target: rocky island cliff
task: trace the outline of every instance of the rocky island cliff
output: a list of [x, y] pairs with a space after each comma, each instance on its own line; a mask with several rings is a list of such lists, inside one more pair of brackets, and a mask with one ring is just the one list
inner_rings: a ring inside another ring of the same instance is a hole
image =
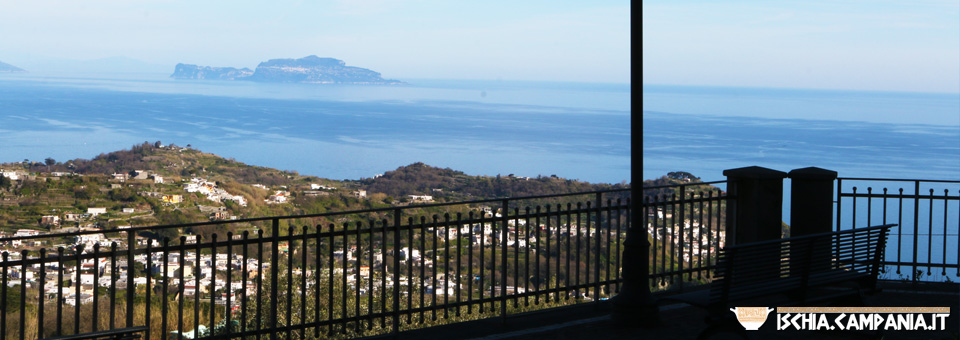
[[23, 73], [27, 71], [12, 65], [0, 61], [0, 73]]
[[323, 58], [312, 55], [298, 59], [273, 59], [260, 63], [254, 71], [247, 68], [239, 69], [228, 67], [214, 67], [183, 64], [178, 64], [170, 77], [180, 79], [247, 80], [261, 82], [311, 83], [334, 84], [404, 84], [400, 81], [382, 78], [380, 73], [364, 68], [348, 66], [341, 60], [330, 58]]

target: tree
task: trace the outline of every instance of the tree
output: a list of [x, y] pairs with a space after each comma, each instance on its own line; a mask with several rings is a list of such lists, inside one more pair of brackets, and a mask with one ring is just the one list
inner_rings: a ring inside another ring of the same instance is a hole
[[45, 159], [45, 163], [48, 167], [56, 164], [57, 163], [56, 160], [50, 157], [49, 157]]

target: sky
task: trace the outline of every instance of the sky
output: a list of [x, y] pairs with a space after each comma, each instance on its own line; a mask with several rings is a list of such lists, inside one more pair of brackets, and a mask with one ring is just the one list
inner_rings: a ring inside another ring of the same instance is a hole
[[36, 0], [26, 1], [0, 0], [0, 60], [18, 66], [46, 67], [50, 62], [107, 59], [117, 63], [138, 63], [116, 57], [130, 58], [153, 67], [168, 67], [171, 73], [176, 63], [254, 68], [261, 61], [278, 58], [296, 58], [312, 55], [342, 59], [347, 65], [367, 68], [380, 72], [386, 78], [488, 79], [630, 83], [630, 2], [626, 0], [605, 1], [456, 1], [434, 0], [236, 1], [146, 0]]
[[642, 63], [644, 84], [764, 87], [955, 93], [960, 93], [960, 0], [801, 0], [761, 1], [757, 0], [719, 1], [696, 0], [686, 1], [648, 0], [642, 2]]

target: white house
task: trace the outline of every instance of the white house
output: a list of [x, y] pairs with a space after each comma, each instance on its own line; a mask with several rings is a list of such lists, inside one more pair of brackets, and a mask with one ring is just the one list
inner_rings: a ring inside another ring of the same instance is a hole
[[108, 211], [106, 207], [92, 207], [87, 209], [87, 213], [93, 216], [96, 216], [100, 214], [104, 214]]

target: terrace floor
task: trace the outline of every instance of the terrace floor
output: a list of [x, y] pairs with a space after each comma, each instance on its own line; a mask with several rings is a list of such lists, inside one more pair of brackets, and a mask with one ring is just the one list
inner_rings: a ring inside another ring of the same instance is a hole
[[[511, 317], [505, 323], [501, 320], [482, 320], [472, 324], [458, 324], [448, 328], [440, 327], [400, 335], [400, 339], [438, 338], [488, 340], [580, 340], [618, 339], [694, 339], [706, 327], [703, 321], [706, 314], [703, 310], [685, 305], [666, 305], [661, 308], [659, 325], [651, 328], [626, 328], [613, 326], [609, 316], [609, 305], [585, 306], [558, 311], [544, 312], [533, 315]], [[913, 285], [889, 281], [881, 282], [883, 291], [873, 296], [868, 296], [865, 302], [869, 307], [951, 307], [951, 314], [947, 321], [947, 330], [927, 331], [888, 331], [878, 332], [856, 331], [777, 331], [770, 320], [762, 330], [748, 332], [749, 339], [959, 339], [960, 331], [960, 286], [954, 283]], [[718, 335], [711, 339], [741, 338]]]

